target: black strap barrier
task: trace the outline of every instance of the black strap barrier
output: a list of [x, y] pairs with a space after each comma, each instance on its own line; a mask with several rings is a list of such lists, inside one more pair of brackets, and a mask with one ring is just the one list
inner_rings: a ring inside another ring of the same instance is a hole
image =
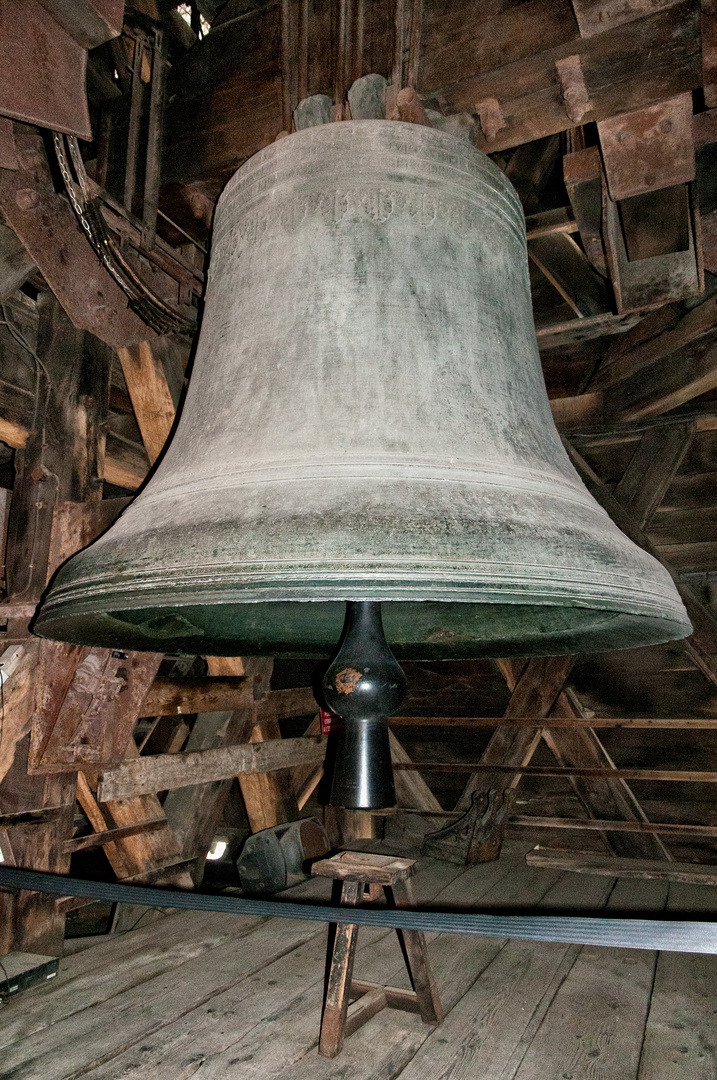
[[[717, 922], [687, 920], [591, 918], [538, 915], [505, 916], [473, 912], [459, 913], [409, 909], [377, 909], [358, 907], [350, 909], [350, 922], [354, 924], [430, 932], [484, 935], [491, 937], [707, 954], [717, 954]], [[0, 887], [29, 890], [89, 899], [179, 909], [317, 921], [330, 923], [347, 922], [347, 909], [338, 906], [254, 899], [87, 880], [16, 868], [0, 866]]]

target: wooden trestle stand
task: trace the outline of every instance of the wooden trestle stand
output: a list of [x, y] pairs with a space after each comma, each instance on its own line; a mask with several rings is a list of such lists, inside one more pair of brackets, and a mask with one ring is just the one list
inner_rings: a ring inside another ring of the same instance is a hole
[[[333, 938], [329, 937], [326, 984], [318, 1054], [331, 1058], [341, 1053], [344, 1040], [385, 1007], [390, 1007], [420, 1014], [425, 1024], [439, 1025], [444, 1015], [437, 989], [430, 970], [424, 933], [417, 931], [397, 930], [413, 991], [353, 979], [352, 974], [359, 928], [356, 924], [338, 923]], [[413, 906], [409, 879], [413, 872], [415, 860], [348, 851], [312, 864], [312, 874], [332, 878], [340, 887], [340, 903], [347, 906], [362, 904], [368, 886], [368, 899], [378, 899], [380, 886], [384, 889], [388, 902], [399, 908]], [[349, 1001], [359, 998], [349, 1014]]]

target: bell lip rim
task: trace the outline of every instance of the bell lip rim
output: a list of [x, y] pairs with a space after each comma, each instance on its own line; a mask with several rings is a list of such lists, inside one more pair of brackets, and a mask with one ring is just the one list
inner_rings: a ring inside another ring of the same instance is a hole
[[[614, 619], [603, 625], [603, 635], [612, 632], [612, 639], [608, 640], [593, 630], [568, 629], [548, 635], [535, 634], [533, 639], [515, 640], [489, 638], [482, 642], [478, 639], [453, 644], [427, 641], [400, 642], [393, 639], [388, 644], [399, 663], [414, 661], [434, 662], [452, 660], [487, 659], [504, 656], [515, 657], [562, 655], [569, 653], [607, 653], [659, 645], [684, 639], [692, 630], [692, 626], [668, 617], [639, 616], [617, 611]], [[68, 636], [63, 619], [46, 620], [46, 627], [33, 626], [32, 631], [38, 638], [72, 643], [76, 645], [141, 652], [162, 652], [168, 655], [248, 655], [247, 647], [252, 647], [260, 653], [285, 658], [328, 659], [336, 650], [336, 641], [326, 642], [274, 641], [270, 644], [255, 634], [255, 644], [260, 643], [259, 652], [250, 643], [250, 638], [212, 638], [202, 641], [196, 637], [187, 640], [186, 645], [177, 637], [128, 643], [128, 639], [101, 644], [91, 638], [93, 633]], [[636, 640], [634, 630], [642, 628], [641, 640]], [[611, 625], [616, 620], [621, 620], [617, 627]], [[651, 631], [646, 640], [644, 633]]]
[[[277, 596], [238, 601], [228, 600], [226, 596], [212, 602], [201, 601], [193, 604], [179, 602], [176, 593], [160, 597], [155, 594], [155, 603], [147, 603], [147, 597], [142, 597], [143, 602], [130, 607], [126, 602], [122, 607], [111, 607], [97, 599], [83, 603], [70, 599], [54, 604], [42, 603], [31, 627], [32, 634], [63, 641], [60, 631], [67, 620], [78, 618], [94, 621], [105, 617], [121, 619], [121, 611], [176, 610], [198, 607], [246, 607], [285, 603], [300, 604], [344, 604], [349, 601], [376, 601], [383, 604], [400, 603], [404, 605], [428, 603], [443, 603], [453, 606], [492, 606], [518, 608], [538, 607], [580, 610], [618, 619], [637, 620], [641, 625], [651, 624], [664, 630], [671, 628], [668, 636], [659, 635], [652, 644], [683, 639], [693, 633], [694, 629], [684, 604], [669, 611], [650, 609], [637, 611], [611, 605], [584, 602], [574, 603], [540, 601], [530, 597], [520, 601], [503, 598], [490, 600], [485, 598], [469, 600], [443, 599], [435, 596], [390, 598], [370, 590], [347, 589], [343, 595], [300, 597]], [[550, 632], [543, 635], [544, 639], [572, 633], [578, 636], [581, 632], [579, 626]], [[628, 645], [608, 646], [616, 650], [631, 647]]]

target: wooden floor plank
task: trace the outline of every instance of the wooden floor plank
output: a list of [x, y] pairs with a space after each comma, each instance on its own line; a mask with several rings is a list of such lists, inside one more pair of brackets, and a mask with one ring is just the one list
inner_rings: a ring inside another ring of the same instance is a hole
[[[264, 1080], [268, 1077], [284, 1080], [332, 1080], [341, 1076], [351, 1080], [367, 1080], [398, 1075], [434, 1029], [422, 1024], [419, 1017], [387, 1009], [346, 1041], [340, 1058], [332, 1062], [317, 1055], [322, 989], [321, 978], [298, 1000], [284, 1002], [279, 1014], [270, 1016], [221, 1055], [209, 1059], [203, 1066], [207, 1080], [231, 1080], [240, 1061], [242, 1080]], [[451, 1010], [505, 946], [505, 940], [473, 936], [429, 935], [429, 956], [444, 1007]], [[480, 879], [488, 880], [488, 864], [468, 869], [436, 898], [437, 905], [454, 907], [467, 906], [472, 900], [483, 909], [536, 904], [553, 886], [558, 875], [539, 873], [516, 861], [511, 871], [481, 895]], [[398, 953], [393, 935], [362, 951], [360, 933], [356, 973], [359, 978], [408, 987], [405, 968]], [[394, 966], [387, 962], [392, 956]]]
[[[594, 1080], [597, 1076], [614, 1080], [636, 1080], [657, 954], [647, 951], [584, 946], [559, 989], [515, 1074], [515, 1080], [545, 1080], [546, 1075], [564, 1076], [574, 1080]], [[627, 911], [660, 910], [666, 901], [667, 893], [663, 883], [623, 881], [617, 883], [608, 901], [607, 911]]]
[[6, 1048], [0, 1066], [0, 1080], [69, 1080], [114, 1057], [140, 1040], [145, 1040], [168, 1024], [200, 1007], [212, 997], [249, 978], [268, 964], [322, 932], [319, 924], [292, 920], [270, 920], [244, 936], [238, 933], [236, 946], [232, 941], [212, 951], [211, 961], [204, 955], [183, 964], [178, 968], [127, 990], [104, 1003], [84, 1010]]
[[55, 980], [9, 1001], [3, 1010], [0, 1031], [0, 1049], [85, 1009], [102, 1003], [131, 988], [179, 967], [186, 962], [233, 942], [265, 921], [261, 918], [213, 914], [206, 916], [192, 912], [169, 918], [168, 922], [124, 935], [118, 941], [96, 946], [91, 950], [61, 961], [59, 973]]
[[[514, 941], [507, 943], [446, 1019], [442, 1028], [431, 1034], [401, 1075], [403, 1080], [422, 1080], [426, 1077], [439, 1077], [443, 1080], [473, 1077], [498, 1078], [509, 1065], [512, 1070], [505, 1076], [512, 1077], [558, 986], [572, 965], [580, 950], [568, 945]], [[595, 879], [590, 879], [591, 888], [584, 889], [568, 874], [557, 878], [540, 899], [540, 905], [550, 909], [599, 909], [606, 902], [612, 884], [606, 880], [599, 888]]]
[[[200, 1069], [205, 1076], [236, 1076], [240, 1066], [242, 1076], [266, 1077], [298, 1064], [309, 1054], [311, 1070], [321, 1059], [314, 1056], [319, 1030], [325, 951], [325, 933], [263, 969], [244, 984], [237, 985], [156, 1034], [152, 1041], [145, 1038], [111, 1061], [86, 1074], [86, 1080], [110, 1080], [127, 1074], [139, 1080], [170, 1080], [191, 1061], [190, 1050], [205, 1058]], [[468, 870], [435, 860], [422, 860], [412, 882], [416, 903], [428, 907], [432, 901], [441, 906], [465, 906], [477, 900], [504, 906], [521, 897], [525, 905], [536, 901], [558, 876], [546, 871], [535, 871], [521, 864], [521, 848], [517, 848], [502, 864], [486, 864]], [[436, 974], [448, 984], [452, 1003], [474, 981], [483, 966], [505, 942], [490, 939], [472, 939], [470, 948], [465, 938], [454, 937], [436, 959]], [[361, 928], [356, 969], [356, 976], [403, 985], [404, 964], [394, 932]], [[418, 1021], [417, 1031], [421, 1042], [429, 1031]], [[406, 1014], [391, 1013], [394, 1022], [402, 1023]], [[483, 948], [483, 959], [473, 950]]]
[[[714, 1080], [717, 1074], [717, 956], [661, 952], [658, 958], [643, 1047], [638, 1080]], [[673, 913], [688, 913], [698, 917], [706, 915], [713, 916], [715, 911], [715, 889], [706, 886], [670, 884], [667, 910]]]
[[[287, 1027], [299, 1025], [298, 1051], [301, 1056], [306, 1052], [307, 1034], [306, 1009], [313, 1010], [308, 1036], [311, 1045], [318, 1039], [325, 954], [325, 928], [321, 927], [317, 936], [274, 963], [270, 963], [250, 978], [213, 998], [176, 1022], [165, 1027], [149, 1042], [144, 1038], [119, 1056], [86, 1074], [88, 1080], [102, 1080], [127, 1074], [137, 1078], [150, 1077], [154, 1080], [174, 1080], [176, 1072], [195, 1059], [185, 1056], [191, 1052], [213, 1061], [255, 1030], [261, 1030], [260, 1043], [266, 1042], [265, 1025], [279, 1029], [284, 1037], [282, 1053], [286, 1053]], [[412, 881], [416, 903], [426, 904], [449, 883], [461, 876], [463, 868], [433, 860], [422, 860]], [[391, 930], [363, 928], [360, 935], [357, 973], [362, 969], [364, 955], [376, 948], [382, 959], [382, 977], [395, 971], [403, 964], [397, 938]], [[311, 888], [330, 886], [326, 878], [291, 889], [294, 900]], [[249, 1052], [240, 1047], [228, 1059], [245, 1058]], [[210, 1063], [204, 1061], [202, 1071], [207, 1072]], [[510, 874], [511, 862], [502, 872]], [[367, 967], [370, 976], [374, 968]]]
[[[341, 1057], [331, 1062], [317, 1055], [326, 934], [324, 926], [276, 919], [252, 925], [247, 917], [182, 913], [147, 927], [67, 959], [62, 982], [15, 1000], [3, 1012], [3, 1041], [14, 1039], [0, 1059], [1, 1080], [187, 1080], [363, 1080], [546, 1080], [570, 1075], [571, 1080], [638, 1080], [662, 1080], [715, 1080], [717, 1015], [712, 990], [717, 980], [714, 958], [665, 954], [658, 969], [649, 1023], [645, 1026], [653, 974], [654, 953], [451, 935], [428, 935], [431, 961], [448, 1017], [440, 1029], [425, 1027], [417, 1016], [386, 1009], [348, 1039]], [[523, 856], [529, 844], [516, 840], [497, 862], [465, 868], [433, 860], [421, 860], [413, 882], [417, 905], [447, 909], [504, 910], [540, 906], [545, 910], [598, 910], [607, 902], [612, 913], [658, 911], [669, 900], [669, 909], [710, 911], [712, 889], [658, 882], [578, 876], [526, 865]], [[355, 975], [370, 981], [409, 986], [400, 950], [392, 930], [361, 928]], [[294, 899], [323, 897], [330, 882], [313, 879], [283, 895]]]

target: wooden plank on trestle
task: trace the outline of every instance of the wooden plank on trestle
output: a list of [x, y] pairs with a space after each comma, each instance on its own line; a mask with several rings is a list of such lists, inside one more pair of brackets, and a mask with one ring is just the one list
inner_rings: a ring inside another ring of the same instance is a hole
[[526, 861], [529, 865], [584, 874], [669, 882], [681, 882], [690, 884], [717, 885], [717, 867], [700, 864], [679, 863], [671, 861], [631, 858], [615, 858], [588, 852], [579, 852], [537, 847], [526, 854]]
[[[274, 919], [263, 928], [259, 942], [252, 935], [258, 921], [254, 917], [221, 915], [190, 912], [90, 950], [96, 957], [94, 964], [86, 954], [67, 960], [70, 978], [61, 1001], [55, 1008], [55, 998], [43, 994], [45, 1009], [31, 1010], [27, 1023], [23, 1013], [15, 1017], [12, 1042], [52, 1025], [84, 1020], [88, 1051], [81, 1071], [95, 1054], [100, 1062], [111, 1056], [106, 1065], [99, 1064], [89, 1074], [94, 1080], [118, 1070], [139, 1054], [145, 1068], [162, 1077], [161, 1065], [169, 1067], [172, 1080], [180, 1076], [187, 1059], [187, 1038], [217, 1037], [211, 1048], [217, 1053], [223, 1039], [239, 1038], [244, 1029], [273, 1012], [281, 1015], [297, 975], [304, 985], [321, 982], [325, 949], [325, 929], [318, 925], [308, 926], [306, 936], [296, 936], [295, 928], [306, 924]], [[429, 901], [460, 871], [430, 861], [419, 869], [414, 879], [417, 903]], [[114, 1032], [108, 1041], [101, 1027], [118, 1015], [129, 1030], [131, 1048], [122, 1054]], [[319, 899], [309, 891], [317, 882], [311, 881], [283, 895]], [[510, 846], [511, 856], [500, 868], [503, 877], [515, 864], [521, 848]], [[157, 996], [160, 1000], [148, 1010], [150, 1024], [141, 1028], [143, 1004]], [[252, 954], [256, 975], [242, 969], [245, 952]], [[41, 1052], [54, 1045], [52, 1027], [42, 1037]], [[24, 1039], [25, 1054], [34, 1057], [32, 1039]], [[377, 936], [393, 937], [392, 931], [378, 930]], [[146, 1038], [156, 1031], [149, 1049]], [[166, 933], [169, 949], [163, 949]], [[159, 968], [154, 979], [153, 962]], [[76, 1059], [83, 1060], [81, 1047]], [[219, 970], [219, 978], [209, 973]]]
[[[447, 936], [429, 937], [432, 965], [448, 1015], [442, 1026], [432, 1031], [403, 1015], [389, 1015], [372, 1022], [370, 1029], [346, 1042], [342, 1060], [346, 1075], [355, 1079], [401, 1075], [411, 1080], [433, 1075], [448, 1078], [466, 1076], [497, 1077], [508, 1057], [537, 1024], [577, 954], [577, 947], [518, 942], [461, 941], [451, 941]], [[611, 887], [606, 881], [600, 887], [581, 890], [560, 878], [532, 879], [515, 870], [476, 901], [482, 909], [502, 909], [526, 903], [548, 909], [601, 908]], [[473, 874], [496, 864], [473, 867], [437, 898], [439, 903], [459, 908], [473, 905]], [[310, 1052], [302, 1058], [294, 1076], [308, 1078], [313, 1056]], [[385, 970], [378, 955], [367, 975], [384, 982]], [[399, 972], [390, 976], [391, 984], [407, 985]], [[333, 1074], [323, 1068], [318, 1076], [323, 1080]], [[291, 1070], [286, 1066], [279, 1076], [288, 1077]]]
[[[186, 1016], [163, 1029], [149, 1050], [142, 1050], [147, 1041], [135, 1043], [131, 1050], [87, 1075], [89, 1080], [106, 1080], [138, 1067], [150, 1070], [153, 1080], [174, 1080], [179, 1065], [188, 1059], [187, 1034], [191, 1030], [192, 1045], [208, 1055], [204, 1067], [215, 1080], [233, 1077], [240, 1061], [243, 1080], [259, 1080], [295, 1069], [302, 1080], [313, 1068], [322, 1077], [335, 1075], [336, 1064], [317, 1057], [315, 1050], [319, 1032], [326, 940], [324, 931], [309, 942], [263, 969], [250, 988], [238, 986], [207, 1002], [207, 1006], [192, 1013], [189, 1027]], [[412, 881], [416, 904], [455, 908], [479, 905], [497, 908], [538, 902], [559, 876], [534, 872], [516, 862], [517, 847], [510, 845], [505, 861], [478, 866], [461, 875], [459, 868], [431, 860], [422, 860]], [[465, 991], [505, 943], [499, 939], [443, 938], [441, 951], [432, 955], [439, 966], [444, 1000], [450, 1007]], [[397, 1033], [400, 1046], [406, 1035], [405, 1021], [423, 1042], [432, 1029], [409, 1016], [392, 1013], [383, 1028], [381, 1019], [372, 1020], [366, 1036], [361, 1032], [347, 1040], [341, 1060], [341, 1074], [357, 1078], [394, 1075], [383, 1070], [372, 1071], [378, 1061], [390, 1055], [386, 1032]], [[362, 977], [395, 983], [401, 981], [405, 967], [395, 933], [366, 927], [358, 933], [357, 971]], [[399, 1068], [411, 1054], [391, 1059]]]

